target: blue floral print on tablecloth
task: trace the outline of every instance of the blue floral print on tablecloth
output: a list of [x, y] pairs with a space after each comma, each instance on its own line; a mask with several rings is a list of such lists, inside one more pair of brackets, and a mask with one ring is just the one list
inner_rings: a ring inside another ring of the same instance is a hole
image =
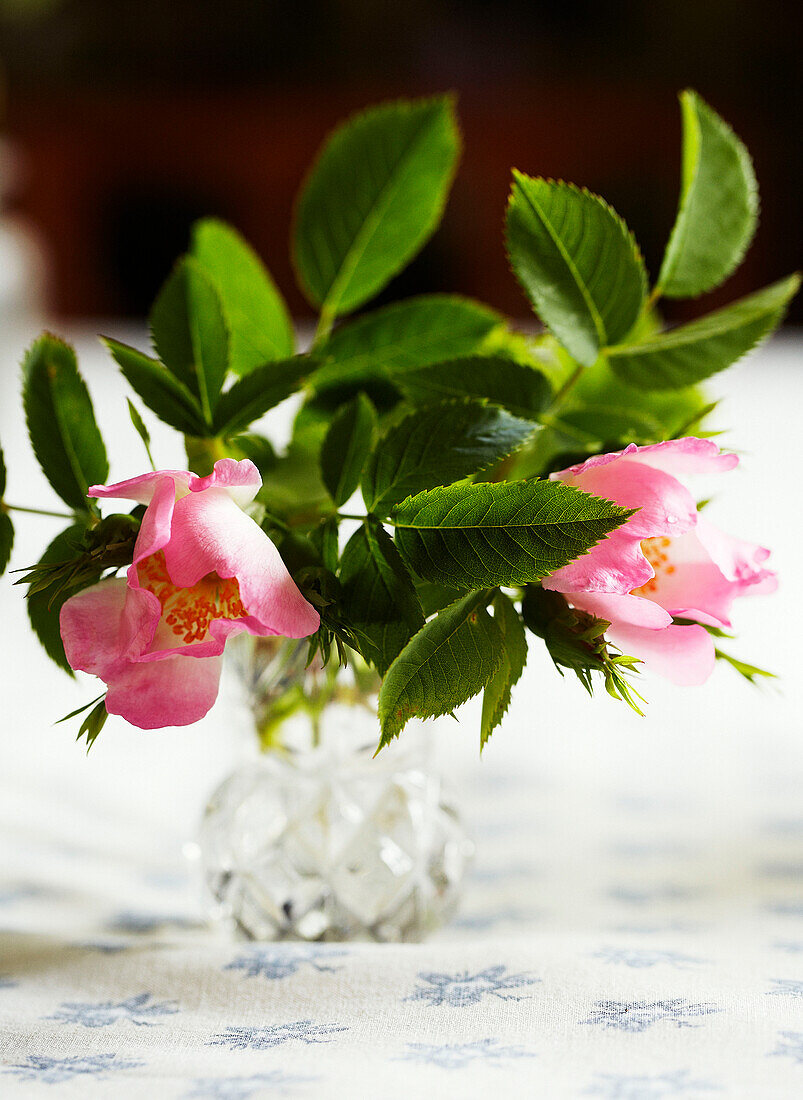
[[642, 1032], [661, 1022], [667, 1021], [680, 1028], [700, 1026], [697, 1022], [698, 1018], [718, 1012], [718, 1006], [710, 1003], [693, 1003], [682, 997], [668, 1000], [623, 1002], [615, 1001], [597, 1001], [587, 1019], [583, 1023], [601, 1027], [632, 1032]]
[[54, 1057], [46, 1055], [29, 1055], [25, 1062], [5, 1066], [5, 1071], [22, 1081], [37, 1082], [47, 1084], [59, 1084], [80, 1076], [85, 1076], [98, 1079], [107, 1077], [113, 1072], [134, 1069], [144, 1065], [141, 1061], [111, 1053], [103, 1053], [94, 1055], [83, 1055], [64, 1057]]
[[347, 955], [347, 951], [341, 948], [318, 944], [277, 944], [250, 948], [247, 952], [240, 955], [224, 967], [225, 970], [241, 970], [249, 977], [262, 977], [268, 980], [280, 980], [294, 975], [305, 965], [319, 972], [335, 972], [337, 968], [329, 965], [329, 960], [341, 958]]
[[178, 1009], [174, 1001], [157, 1002], [152, 999], [152, 994], [144, 992], [117, 1002], [64, 1002], [52, 1016], [44, 1017], [65, 1024], [79, 1024], [85, 1027], [96, 1028], [111, 1026], [125, 1020], [137, 1026], [150, 1026], [159, 1022], [161, 1017], [177, 1014]]
[[606, 1100], [664, 1100], [673, 1097], [696, 1097], [703, 1092], [719, 1091], [719, 1086], [710, 1081], [694, 1077], [689, 1070], [684, 1069], [653, 1075], [634, 1075], [598, 1074], [592, 1084], [585, 1090], [584, 1095], [593, 1096]]
[[445, 1005], [453, 1007], [466, 1007], [478, 1004], [486, 997], [494, 997], [504, 1000], [522, 1000], [524, 995], [517, 995], [514, 991], [536, 984], [540, 979], [527, 973], [508, 973], [505, 965], [497, 965], [472, 974], [467, 971], [453, 974], [433, 972], [419, 972], [418, 977], [423, 984], [405, 999], [409, 1001], [422, 1001], [434, 1007]]
[[332, 1037], [338, 1033], [345, 1032], [348, 1028], [336, 1025], [318, 1024], [310, 1020], [303, 1020], [277, 1025], [253, 1026], [231, 1026], [213, 1037], [207, 1045], [214, 1046], [225, 1046], [233, 1050], [243, 1050], [248, 1049], [263, 1050], [279, 1046], [285, 1043], [297, 1040], [307, 1044], [314, 1044], [331, 1041]]
[[791, 1031], [781, 1031], [778, 1037], [778, 1045], [775, 1050], [770, 1052], [770, 1056], [779, 1056], [788, 1057], [798, 1064], [803, 1065], [803, 1032]]
[[256, 1095], [271, 1096], [293, 1096], [301, 1086], [313, 1084], [319, 1078], [287, 1073], [276, 1069], [247, 1076], [197, 1079], [185, 1096], [185, 1100], [248, 1100]]
[[400, 1060], [416, 1061], [436, 1066], [443, 1069], [463, 1069], [478, 1059], [484, 1064], [501, 1066], [512, 1060], [532, 1058], [536, 1056], [535, 1052], [520, 1046], [503, 1044], [497, 1039], [488, 1038], [471, 1042], [438, 1044], [408, 1043], [406, 1052], [400, 1056]]

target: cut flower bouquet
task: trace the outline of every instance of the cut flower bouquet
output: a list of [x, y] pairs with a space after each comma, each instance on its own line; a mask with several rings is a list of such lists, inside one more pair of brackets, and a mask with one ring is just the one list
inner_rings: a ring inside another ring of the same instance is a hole
[[[149, 319], [153, 353], [106, 338], [106, 345], [140, 405], [129, 404], [131, 420], [152, 459], [142, 406], [185, 438], [187, 470], [122, 471], [128, 478], [110, 485], [106, 448], [72, 348], [52, 334], [42, 335], [23, 357], [23, 401], [31, 442], [46, 478], [68, 508], [68, 525], [15, 582], [26, 586], [31, 625], [56, 664], [98, 677], [106, 691], [85, 707], [79, 731], [92, 745], [110, 712], [146, 729], [195, 723], [216, 701], [223, 651], [236, 634], [308, 640], [308, 661], [323, 670], [349, 664], [378, 678], [379, 747], [399, 736], [408, 721], [447, 714], [481, 692], [481, 745], [501, 723], [527, 659], [529, 632], [545, 645], [556, 666], [640, 709], [634, 679], [642, 664], [680, 685], [702, 683], [722, 658], [751, 680], [764, 673], [723, 650], [734, 598], [775, 589], [767, 551], [710, 526], [690, 487], [694, 474], [726, 474], [738, 461], [709, 438], [705, 422], [712, 408], [699, 385], [746, 354], [777, 327], [799, 281], [795, 275], [692, 322], [665, 329], [660, 299], [694, 298], [720, 285], [739, 264], [756, 230], [757, 190], [749, 155], [726, 123], [692, 91], [682, 101], [683, 165], [679, 211], [652, 289], [637, 244], [623, 220], [601, 198], [571, 184], [515, 173], [505, 223], [510, 266], [544, 329], [518, 328], [483, 303], [441, 293], [408, 299], [354, 316], [411, 260], [438, 227], [457, 163], [460, 135], [450, 97], [386, 104], [353, 117], [327, 139], [300, 193], [291, 237], [299, 283], [320, 317], [310, 347], [300, 352], [282, 296], [260, 260], [234, 229], [213, 218], [202, 221], [155, 301]], [[257, 426], [265, 412], [295, 397], [292, 439], [280, 453]], [[6, 567], [12, 550], [14, 505], [4, 500], [6, 471], [0, 454], [0, 565]]]

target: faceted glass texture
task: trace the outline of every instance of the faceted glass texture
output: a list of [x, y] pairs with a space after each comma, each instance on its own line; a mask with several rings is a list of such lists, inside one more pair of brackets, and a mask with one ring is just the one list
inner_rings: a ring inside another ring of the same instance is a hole
[[[287, 706], [287, 700], [301, 683], [308, 702], [317, 692], [295, 650], [288, 647], [272, 654], [273, 669], [258, 674], [259, 652], [237, 650], [246, 685], [262, 684], [251, 703], [263, 736], [268, 727], [273, 748], [236, 771], [212, 795], [203, 818], [199, 840], [203, 878], [210, 900], [210, 915], [251, 940], [419, 940], [452, 916], [473, 850], [439, 778], [427, 768], [424, 724], [406, 730], [400, 740], [373, 757], [379, 739], [374, 697], [349, 673], [338, 673], [337, 688], [316, 699], [312, 708]], [[270, 717], [272, 709], [286, 715], [277, 727]]]

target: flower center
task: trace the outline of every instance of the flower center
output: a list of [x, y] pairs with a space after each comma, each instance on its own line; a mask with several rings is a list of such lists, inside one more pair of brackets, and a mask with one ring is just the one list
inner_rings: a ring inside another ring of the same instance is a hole
[[236, 578], [222, 579], [214, 571], [208, 574], [190, 588], [177, 588], [169, 577], [163, 552], [159, 551], [139, 563], [137, 570], [141, 586], [156, 596], [162, 607], [162, 619], [172, 631], [187, 644], [203, 640], [207, 633], [211, 622], [215, 619], [237, 619], [247, 614], [240, 597], [239, 585]]
[[649, 598], [657, 589], [662, 575], [672, 575], [675, 571], [675, 566], [669, 563], [669, 556], [668, 551], [671, 544], [671, 539], [665, 535], [640, 541], [641, 549], [654, 571], [655, 576], [641, 586], [632, 590], [631, 594]]

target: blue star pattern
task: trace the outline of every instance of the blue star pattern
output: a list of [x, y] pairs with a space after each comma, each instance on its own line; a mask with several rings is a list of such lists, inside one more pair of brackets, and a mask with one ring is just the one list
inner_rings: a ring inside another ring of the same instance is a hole
[[263, 1026], [232, 1026], [212, 1038], [207, 1045], [218, 1046], [225, 1046], [233, 1050], [243, 1050], [247, 1049], [264, 1050], [282, 1045], [287, 1042], [297, 1040], [307, 1044], [314, 1044], [331, 1041], [331, 1037], [337, 1033], [348, 1031], [348, 1027], [316, 1024], [310, 1020], [304, 1020], [284, 1024]]
[[405, 1000], [412, 1001], [423, 1001], [434, 1007], [445, 1005], [453, 1007], [466, 1007], [480, 1003], [486, 995], [505, 1000], [521, 1000], [528, 995], [517, 996], [511, 991], [533, 985], [541, 980], [526, 973], [508, 974], [507, 967], [498, 965], [474, 974], [466, 972], [451, 974], [432, 972], [422, 972], [417, 975], [424, 984]]
[[539, 914], [536, 910], [510, 907], [506, 909], [477, 914], [466, 914], [456, 918], [453, 922], [453, 926], [472, 931], [483, 931], [502, 924], [513, 923], [531, 923], [538, 918]]
[[222, 1078], [209, 1078], [196, 1080], [190, 1091], [185, 1094], [186, 1100], [247, 1100], [260, 1092], [270, 1095], [291, 1095], [296, 1087], [314, 1082], [318, 1078], [287, 1074], [279, 1070], [272, 1070], [267, 1072], [246, 1076]]
[[666, 1098], [719, 1090], [718, 1086], [709, 1081], [694, 1079], [688, 1069], [654, 1075], [629, 1075], [597, 1074], [594, 1082], [585, 1091], [584, 1095], [601, 1097], [605, 1100], [662, 1100]]
[[108, 929], [114, 932], [141, 935], [146, 935], [168, 927], [184, 930], [196, 929], [204, 927], [196, 921], [180, 915], [131, 911], [127, 910], [116, 914], [109, 922]]
[[17, 884], [0, 887], [0, 906], [11, 905], [19, 901], [27, 900], [41, 896], [45, 891], [40, 886], [25, 884]]
[[100, 941], [86, 941], [74, 945], [83, 950], [97, 952], [103, 954], [116, 954], [128, 950], [129, 945], [125, 943]]
[[672, 883], [648, 888], [640, 888], [624, 886], [618, 886], [611, 888], [608, 892], [608, 896], [625, 904], [638, 907], [651, 905], [663, 902], [685, 901], [695, 896], [697, 892], [690, 888]]
[[437, 1066], [444, 1069], [463, 1069], [476, 1059], [488, 1064], [501, 1066], [510, 1060], [536, 1057], [534, 1052], [517, 1045], [503, 1045], [496, 1039], [488, 1038], [471, 1042], [438, 1044], [408, 1043], [406, 1052], [398, 1060], [416, 1061]]
[[803, 900], [788, 900], [784, 901], [779, 901], [771, 903], [766, 907], [769, 911], [777, 915], [803, 918]]
[[777, 941], [772, 945], [775, 949], [788, 954], [796, 954], [803, 953], [803, 941], [788, 941]]
[[660, 964], [664, 964], [679, 969], [686, 969], [707, 961], [700, 958], [669, 950], [604, 947], [591, 956], [600, 959], [607, 963], [622, 965], [637, 969], [650, 968]]
[[3, 989], [14, 988], [18, 983], [4, 975], [0, 975], [0, 990]]
[[106, 1077], [110, 1072], [131, 1069], [140, 1067], [143, 1063], [111, 1053], [105, 1053], [89, 1056], [76, 1056], [59, 1058], [42, 1055], [30, 1055], [24, 1063], [11, 1064], [4, 1070], [24, 1081], [32, 1081], [48, 1084], [58, 1084], [79, 1076], [87, 1076], [97, 1078]]
[[710, 1002], [694, 1003], [682, 998], [669, 1000], [623, 1002], [615, 1001], [597, 1001], [588, 1018], [581, 1023], [632, 1032], [642, 1032], [662, 1021], [668, 1021], [679, 1027], [701, 1026], [690, 1022], [694, 1019], [718, 1012], [719, 1008]]
[[803, 877], [803, 863], [792, 861], [784, 861], [776, 860], [774, 861], [768, 861], [760, 865], [757, 869], [758, 873], [767, 877], [780, 878], [788, 878], [799, 880]]
[[110, 1026], [125, 1021], [141, 1026], [151, 1026], [162, 1016], [178, 1013], [175, 1001], [158, 1002], [152, 1001], [150, 993], [145, 992], [118, 1002], [64, 1002], [56, 1013], [46, 1018], [66, 1024], [79, 1024], [86, 1027], [95, 1028]]
[[269, 980], [280, 980], [294, 975], [302, 966], [307, 965], [320, 972], [335, 972], [337, 968], [327, 965], [328, 960], [345, 956], [349, 952], [326, 945], [280, 944], [251, 949], [236, 958], [223, 969], [228, 970], [243, 970], [248, 977], [260, 976]]
[[803, 998], [803, 980], [785, 979], [772, 979], [777, 988], [768, 991], [766, 995], [783, 996], [788, 996], [798, 998]]
[[779, 1033], [779, 1040], [778, 1047], [774, 1050], [770, 1052], [770, 1056], [779, 1056], [788, 1057], [798, 1064], [803, 1065], [803, 1032], [791, 1031], [784, 1031]]

